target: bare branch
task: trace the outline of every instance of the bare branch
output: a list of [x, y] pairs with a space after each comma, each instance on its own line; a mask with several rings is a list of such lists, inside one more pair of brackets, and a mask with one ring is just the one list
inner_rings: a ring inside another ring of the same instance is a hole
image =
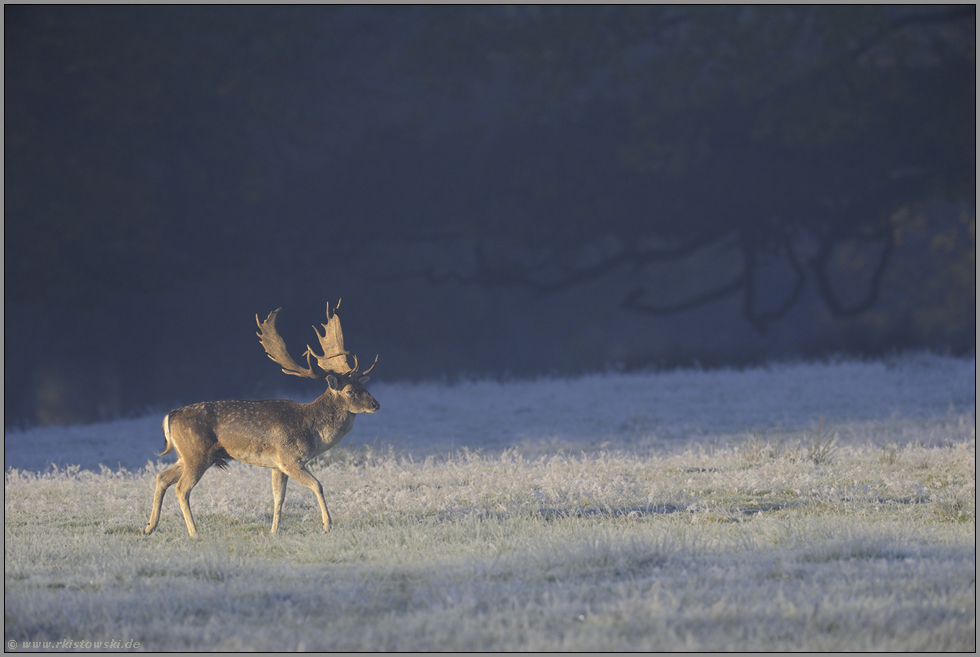
[[[869, 309], [877, 300], [882, 278], [891, 256], [894, 241], [891, 234], [884, 237], [884, 247], [878, 262], [874, 269], [869, 283], [870, 289], [864, 299], [851, 307], [845, 307], [838, 298], [829, 279], [827, 268], [833, 250], [846, 239], [827, 239], [821, 244], [821, 248], [810, 264], [821, 296], [827, 304], [834, 316], [840, 318], [848, 318], [853, 317]], [[876, 241], [875, 237], [856, 238], [852, 237], [849, 239], [863, 239], [867, 241]]]
[[689, 310], [705, 303], [726, 297], [736, 291], [744, 285], [745, 274], [743, 273], [732, 282], [718, 289], [701, 294], [682, 302], [659, 306], [650, 304], [640, 303], [639, 299], [647, 293], [642, 286], [636, 288], [621, 302], [620, 307], [625, 310], [652, 315], [667, 315]]
[[407, 279], [422, 280], [433, 285], [454, 282], [464, 285], [479, 285], [485, 287], [504, 287], [513, 286], [526, 288], [541, 296], [546, 296], [563, 292], [592, 279], [611, 273], [624, 266], [641, 267], [650, 263], [684, 259], [707, 247], [731, 238], [731, 233], [720, 236], [704, 235], [675, 247], [657, 249], [631, 246], [590, 266], [571, 270], [556, 279], [553, 275], [549, 277], [545, 267], [527, 268], [514, 263], [507, 267], [492, 267], [488, 262], [485, 243], [478, 240], [473, 243], [475, 270], [472, 274], [464, 274], [454, 271], [437, 271], [435, 267], [431, 267], [377, 277], [380, 282], [403, 281]]
[[625, 249], [617, 255], [610, 257], [595, 265], [577, 270], [567, 275], [560, 281], [537, 285], [539, 294], [545, 295], [559, 293], [586, 281], [606, 274], [626, 265], [632, 265], [639, 267], [656, 261], [678, 260], [688, 257], [714, 243], [724, 240], [727, 236], [710, 236], [706, 235], [692, 240], [677, 247], [661, 249], [641, 249], [634, 247]]
[[755, 309], [755, 275], [756, 265], [754, 257], [747, 258], [746, 282], [746, 291], [743, 303], [743, 313], [752, 326], [760, 333], [764, 333], [768, 324], [782, 317], [796, 302], [802, 293], [806, 279], [806, 271], [796, 256], [789, 239], [784, 239], [784, 246], [788, 261], [795, 274], [793, 289], [787, 297], [776, 309], [766, 312], [760, 312]]

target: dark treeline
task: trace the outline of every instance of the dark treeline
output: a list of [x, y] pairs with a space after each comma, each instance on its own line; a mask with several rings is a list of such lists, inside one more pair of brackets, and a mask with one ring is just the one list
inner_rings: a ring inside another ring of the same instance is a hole
[[340, 298], [349, 348], [381, 354], [376, 376], [393, 380], [476, 374], [574, 373], [614, 366], [736, 365], [775, 358], [881, 354], [906, 348], [975, 349], [975, 6], [881, 7], [5, 7], [5, 424], [67, 422], [125, 415], [211, 398], [316, 392], [284, 377], [261, 353], [252, 318], [283, 305], [280, 329], [296, 353], [313, 337], [308, 324], [322, 320], [326, 301]]

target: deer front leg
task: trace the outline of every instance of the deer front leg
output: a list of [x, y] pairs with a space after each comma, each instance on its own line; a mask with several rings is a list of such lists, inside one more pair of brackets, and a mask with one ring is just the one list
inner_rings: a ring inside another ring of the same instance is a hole
[[147, 525], [143, 533], [149, 536], [155, 529], [160, 519], [163, 498], [167, 489], [179, 479], [182, 473], [182, 463], [179, 461], [167, 469], [156, 476], [156, 484], [153, 501], [151, 509], [151, 515]]
[[288, 476], [283, 472], [274, 468], [272, 470], [272, 487], [274, 507], [273, 508], [273, 518], [271, 532], [273, 535], [277, 533], [279, 524], [281, 517], [281, 512], [288, 480]]
[[321, 510], [323, 529], [325, 532], [330, 530], [332, 521], [323, 496], [322, 487], [320, 483], [306, 468], [302, 463], [292, 463], [290, 464], [281, 464], [280, 467], [291, 477], [301, 484], [311, 489], [316, 497]]

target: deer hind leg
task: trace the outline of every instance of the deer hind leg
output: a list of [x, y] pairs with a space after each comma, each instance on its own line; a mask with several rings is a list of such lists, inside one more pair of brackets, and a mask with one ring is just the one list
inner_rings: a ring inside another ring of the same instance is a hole
[[271, 534], [277, 534], [279, 524], [281, 517], [281, 511], [284, 499], [288, 477], [285, 473], [277, 469], [272, 468], [272, 487], [274, 507], [273, 508], [273, 519], [272, 523]]
[[181, 476], [183, 467], [181, 462], [179, 461], [167, 469], [156, 476], [156, 484], [149, 522], [144, 530], [144, 534], [148, 535], [152, 533], [158, 524], [161, 513], [162, 504], [165, 493], [169, 487], [175, 483]]
[[323, 496], [322, 486], [318, 480], [309, 472], [303, 464], [299, 463], [279, 465], [283, 471], [298, 482], [313, 491], [321, 510], [323, 529], [325, 531], [329, 531], [332, 524], [332, 521]]
[[196, 528], [189, 503], [190, 492], [203, 475], [210, 465], [206, 463], [185, 463], [181, 474], [175, 488], [176, 495], [190, 536], [195, 538], [197, 534]]

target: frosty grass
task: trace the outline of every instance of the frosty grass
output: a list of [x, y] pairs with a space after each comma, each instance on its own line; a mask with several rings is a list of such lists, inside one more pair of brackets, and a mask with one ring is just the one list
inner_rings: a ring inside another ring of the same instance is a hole
[[5, 644], [18, 650], [97, 647], [149, 650], [857, 650], [976, 650], [975, 571], [975, 360], [915, 354], [882, 361], [776, 365], [742, 371], [680, 371], [527, 381], [374, 385], [380, 413], [358, 418], [349, 439], [314, 464], [336, 527], [322, 534], [314, 495], [292, 481], [289, 486], [279, 536], [271, 537], [270, 471], [236, 463], [227, 471], [209, 470], [191, 496], [201, 537], [189, 539], [172, 491], [166, 496], [161, 524], [150, 538], [139, 535], [148, 518], [155, 474], [167, 466], [152, 455], [162, 448], [161, 415], [97, 425], [5, 432]]

